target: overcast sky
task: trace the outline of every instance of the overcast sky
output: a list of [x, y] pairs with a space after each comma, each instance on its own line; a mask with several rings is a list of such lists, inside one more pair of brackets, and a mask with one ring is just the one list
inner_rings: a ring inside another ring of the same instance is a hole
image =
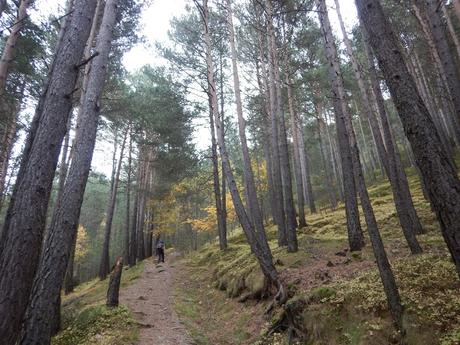
[[[141, 33], [145, 38], [145, 43], [136, 45], [125, 56], [123, 60], [125, 66], [129, 71], [133, 71], [141, 67], [146, 64], [160, 65], [165, 63], [156, 53], [153, 47], [156, 41], [164, 42], [168, 40], [168, 32], [170, 20], [175, 16], [179, 16], [184, 13], [186, 4], [192, 4], [191, 0], [148, 0], [142, 11], [141, 24]], [[36, 10], [31, 14], [34, 20], [46, 22], [50, 13], [63, 13], [65, 1], [59, 0], [35, 0], [35, 6]], [[111, 151], [110, 145], [106, 142], [99, 140], [96, 146], [93, 161], [93, 168], [98, 171], [103, 172], [108, 176], [110, 175], [111, 163], [111, 155], [106, 153]], [[342, 14], [348, 30], [350, 31], [353, 25], [357, 22], [357, 18], [354, 0], [339, 0], [341, 6]], [[198, 126], [195, 131], [195, 135], [197, 146], [201, 149], [207, 148], [208, 142], [209, 130], [203, 126]], [[340, 30], [335, 10], [334, 0], [326, 0], [328, 6], [330, 10], [329, 14], [332, 26], [338, 36], [341, 37]]]

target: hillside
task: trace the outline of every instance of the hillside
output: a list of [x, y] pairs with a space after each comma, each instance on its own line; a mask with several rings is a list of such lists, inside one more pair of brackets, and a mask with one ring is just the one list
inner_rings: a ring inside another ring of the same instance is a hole
[[[271, 299], [261, 296], [264, 284], [263, 277], [240, 231], [231, 235], [229, 249], [222, 253], [216, 244], [209, 244], [180, 263], [181, 274], [176, 291], [176, 310], [198, 344], [287, 344], [289, 334], [296, 336], [302, 344], [332, 345], [357, 344], [382, 345], [392, 343], [396, 340], [385, 301], [385, 296], [376, 269], [368, 239], [365, 248], [361, 253], [348, 253], [344, 211], [341, 207], [334, 212], [324, 211], [308, 217], [308, 227], [300, 231], [299, 238], [299, 253], [287, 254], [285, 250], [277, 247], [274, 226], [268, 226], [270, 241], [277, 267], [289, 288], [291, 297], [284, 309], [279, 309], [268, 316], [264, 316], [264, 311]], [[426, 233], [418, 236], [425, 253], [415, 256], [410, 255], [404, 241], [394, 208], [389, 183], [382, 183], [369, 189], [376, 215], [395, 274], [405, 309], [405, 324], [408, 344], [427, 345], [439, 344], [446, 345], [458, 344], [460, 340], [460, 299], [458, 295], [460, 284], [434, 217], [428, 204], [424, 199], [417, 178], [412, 174], [410, 181], [415, 204]], [[288, 320], [287, 309], [296, 317]]]

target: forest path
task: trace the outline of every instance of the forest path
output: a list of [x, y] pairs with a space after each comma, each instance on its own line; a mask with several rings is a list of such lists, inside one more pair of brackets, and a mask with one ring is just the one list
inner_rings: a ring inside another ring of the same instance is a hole
[[185, 328], [178, 318], [172, 307], [173, 302], [174, 264], [166, 263], [157, 264], [151, 258], [146, 260], [144, 272], [139, 279], [125, 289], [120, 290], [120, 302], [129, 308], [138, 322], [140, 327], [140, 333], [138, 345], [192, 345], [193, 343], [190, 339]]

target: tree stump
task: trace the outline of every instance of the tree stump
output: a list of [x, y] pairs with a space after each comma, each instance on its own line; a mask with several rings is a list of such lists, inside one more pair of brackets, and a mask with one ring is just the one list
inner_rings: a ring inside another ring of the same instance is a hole
[[118, 257], [111, 274], [107, 294], [107, 298], [106, 305], [109, 307], [117, 307], [119, 303], [119, 291], [120, 285], [123, 266], [123, 256]]

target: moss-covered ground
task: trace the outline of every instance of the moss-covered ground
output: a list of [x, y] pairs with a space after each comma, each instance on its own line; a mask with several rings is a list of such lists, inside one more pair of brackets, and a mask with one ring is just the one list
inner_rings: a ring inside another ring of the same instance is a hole
[[[139, 331], [138, 325], [129, 311], [126, 307], [121, 305], [116, 308], [107, 308], [105, 304], [108, 280], [100, 281], [96, 279], [77, 286], [74, 292], [66, 296], [62, 296], [61, 323], [61, 330], [52, 340], [52, 345], [119, 345], [134, 344], [137, 340]], [[122, 277], [121, 287], [131, 283], [140, 276], [144, 269], [143, 262], [131, 268], [123, 270]]]
[[[324, 211], [307, 217], [308, 227], [299, 231], [299, 251], [289, 255], [284, 248], [278, 248], [276, 241], [276, 229], [272, 224], [266, 227], [275, 262], [293, 297], [289, 303], [302, 300], [303, 309], [299, 316], [299, 322], [304, 332], [300, 344], [349, 345], [370, 345], [391, 344], [397, 340], [391, 322], [369, 242], [363, 252], [350, 254], [347, 249], [345, 214], [343, 204], [335, 211]], [[242, 233], [236, 232], [229, 238], [229, 248], [225, 251], [220, 251], [217, 244], [210, 244], [180, 263], [182, 277], [178, 281], [175, 297], [176, 310], [198, 344], [288, 344], [286, 330], [281, 326], [277, 328], [277, 317], [283, 314], [283, 309], [276, 310], [269, 316], [262, 315], [271, 299], [260, 299], [264, 285], [263, 277]], [[460, 282], [441, 236], [437, 222], [422, 194], [420, 185], [415, 174], [410, 174], [409, 178], [415, 206], [426, 233], [417, 236], [424, 250], [423, 254], [412, 256], [405, 243], [393, 204], [391, 189], [387, 181], [373, 186], [369, 189], [375, 213], [396, 278], [405, 310], [406, 342], [410, 345], [449, 345], [460, 344]], [[239, 302], [244, 296], [252, 297], [243, 303]]]

